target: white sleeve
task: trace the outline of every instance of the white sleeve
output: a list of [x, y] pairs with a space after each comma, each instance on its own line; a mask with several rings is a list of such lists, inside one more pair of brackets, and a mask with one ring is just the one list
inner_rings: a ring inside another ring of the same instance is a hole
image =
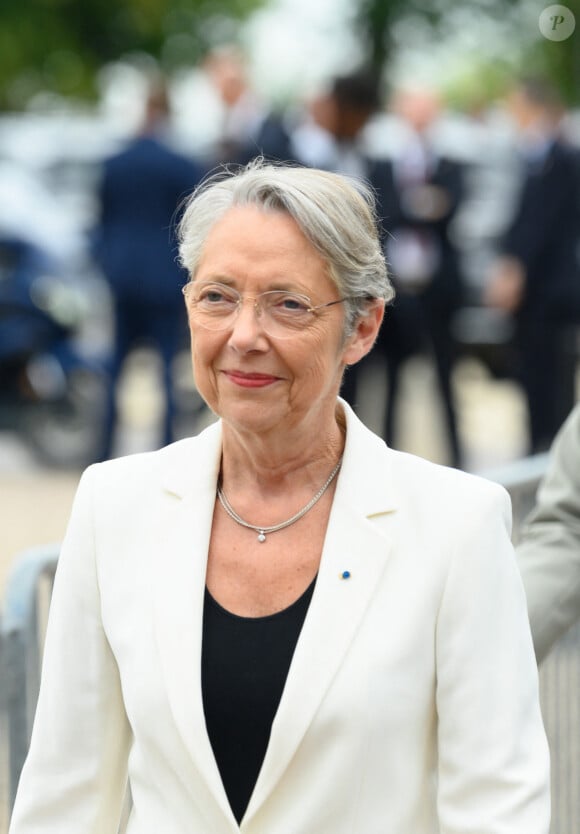
[[454, 536], [455, 546], [438, 617], [436, 636], [439, 768], [438, 795], [441, 834], [548, 834], [550, 819], [549, 753], [540, 710], [537, 670], [530, 633], [523, 588], [510, 539], [511, 509], [508, 494], [498, 486], [486, 483], [473, 501], [464, 503], [464, 517], [457, 520], [458, 534]]
[[127, 780], [127, 759], [130, 740], [130, 731], [124, 708], [117, 665], [103, 630], [100, 613], [100, 597], [95, 559], [95, 542], [92, 507], [92, 483], [94, 470], [91, 466], [82, 477], [59, 558], [47, 629], [40, 691], [29, 753], [22, 772], [8, 834], [117, 834]]

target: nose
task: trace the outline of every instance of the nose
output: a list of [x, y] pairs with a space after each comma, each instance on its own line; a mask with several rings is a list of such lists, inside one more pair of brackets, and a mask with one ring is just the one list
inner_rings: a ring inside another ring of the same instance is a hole
[[236, 350], [243, 352], [263, 348], [266, 343], [265, 334], [262, 327], [261, 320], [261, 313], [257, 299], [250, 297], [246, 297], [241, 302], [231, 326], [231, 332], [229, 340], [229, 344]]

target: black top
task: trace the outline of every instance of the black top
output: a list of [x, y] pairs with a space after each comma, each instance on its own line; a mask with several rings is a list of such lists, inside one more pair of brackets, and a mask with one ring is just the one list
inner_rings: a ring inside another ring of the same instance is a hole
[[266, 752], [273, 720], [277, 710], [295, 648], [308, 608], [315, 584], [315, 579], [301, 597], [287, 609], [268, 616], [252, 618], [238, 616], [227, 611], [216, 602], [206, 589], [203, 620], [202, 666], [202, 693], [207, 730], [224, 787], [236, 820], [240, 823], [255, 785]]

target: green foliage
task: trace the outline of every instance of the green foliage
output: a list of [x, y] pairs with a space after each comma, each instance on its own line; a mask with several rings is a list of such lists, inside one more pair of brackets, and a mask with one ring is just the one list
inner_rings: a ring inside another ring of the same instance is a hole
[[[209, 47], [235, 36], [236, 21], [240, 21], [269, 0], [99, 0], [0, 0], [0, 108], [20, 108], [38, 91], [51, 91], [67, 97], [89, 100], [97, 95], [96, 80], [101, 66], [132, 54], [150, 54], [167, 73], [183, 66], [197, 64]], [[353, 23], [368, 63], [380, 73], [388, 68], [393, 55], [402, 45], [395, 35], [400, 21], [410, 21], [431, 32], [435, 44], [447, 34], [449, 21], [460, 10], [469, 15], [473, 28], [484, 17], [496, 19], [499, 27], [511, 25], [513, 32], [513, 49], [505, 62], [473, 53], [471, 66], [463, 68], [450, 93], [457, 101], [480, 100], [487, 94], [493, 98], [511, 70], [544, 73], [553, 81], [569, 104], [580, 104], [580, 0], [566, 0], [565, 4], [575, 13], [577, 24], [575, 33], [564, 42], [552, 42], [542, 37], [536, 26], [533, 33], [518, 25], [518, 10], [530, 8], [530, 0], [446, 0], [352, 0]], [[548, 3], [537, 0], [538, 14]]]
[[528, 70], [546, 76], [558, 89], [565, 103], [571, 106], [580, 106], [580, 0], [565, 0], [564, 5], [574, 13], [576, 22], [576, 27], [572, 35], [564, 41], [554, 41], [541, 37], [530, 46], [525, 57], [525, 66]]
[[364, 50], [368, 57], [368, 62], [375, 70], [380, 71], [384, 66], [390, 55], [392, 45], [390, 36], [392, 24], [404, 8], [406, 4], [401, 0], [359, 0], [356, 16], [356, 23], [362, 39]]
[[170, 71], [184, 64], [195, 65], [208, 48], [214, 45], [220, 31], [231, 33], [232, 25], [228, 29], [226, 21], [242, 20], [265, 0], [176, 0], [172, 4], [162, 0], [1, 0], [0, 9], [0, 107], [19, 108], [37, 91], [46, 90], [72, 97], [89, 99], [96, 94], [96, 77], [99, 69], [108, 62], [117, 60], [130, 53], [145, 53], [158, 60], [163, 69]]
[[475, 115], [479, 112], [484, 111], [489, 103], [504, 97], [511, 85], [515, 73], [514, 67], [503, 62], [491, 60], [473, 56], [472, 61], [447, 84], [443, 91], [445, 100], [449, 107], [455, 110]]
[[498, 30], [510, 31], [513, 45], [503, 60], [473, 51], [470, 66], [461, 68], [461, 73], [451, 87], [451, 97], [464, 106], [483, 104], [486, 98], [490, 100], [502, 92], [514, 74], [535, 73], [545, 75], [558, 88], [568, 105], [580, 105], [580, 0], [564, 0], [564, 4], [575, 14], [576, 29], [571, 37], [559, 43], [542, 37], [535, 19], [549, 3], [543, 0], [464, 0], [459, 4], [454, 0], [352, 0], [356, 8], [354, 19], [369, 64], [379, 72], [387, 70], [394, 54], [401, 46], [393, 35], [398, 23], [402, 21], [413, 21], [424, 30], [430, 30], [434, 44], [449, 37], [450, 25], [460, 14], [476, 32], [479, 20], [490, 19], [497, 21]]

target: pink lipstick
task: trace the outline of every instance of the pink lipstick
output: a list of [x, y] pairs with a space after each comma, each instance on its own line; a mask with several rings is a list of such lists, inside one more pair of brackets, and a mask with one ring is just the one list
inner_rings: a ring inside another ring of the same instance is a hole
[[246, 373], [239, 371], [224, 371], [225, 375], [235, 384], [242, 387], [251, 388], [256, 388], [265, 387], [272, 384], [277, 381], [277, 377], [268, 374], [254, 373]]

